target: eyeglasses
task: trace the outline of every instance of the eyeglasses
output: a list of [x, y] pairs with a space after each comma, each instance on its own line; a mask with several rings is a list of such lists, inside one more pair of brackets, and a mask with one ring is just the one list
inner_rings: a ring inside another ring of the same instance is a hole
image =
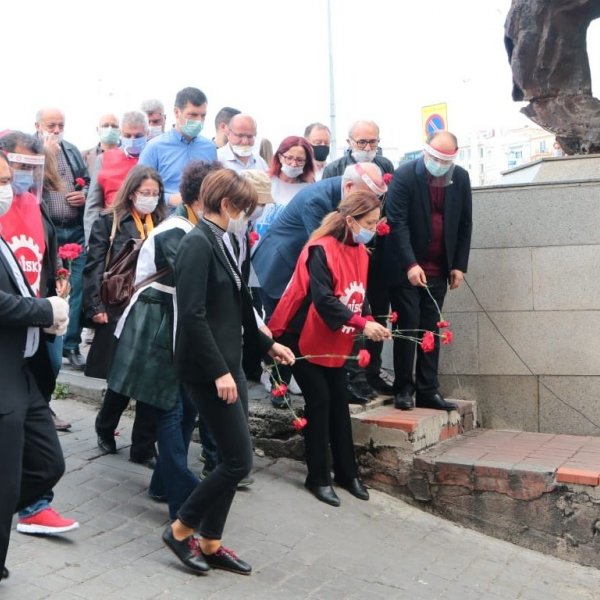
[[236, 138], [241, 140], [245, 140], [249, 142], [253, 142], [255, 139], [256, 135], [254, 134], [250, 135], [246, 134], [239, 134], [233, 131], [229, 130], [228, 135], [228, 136], [232, 136]]
[[376, 148], [381, 140], [379, 138], [371, 139], [362, 139], [356, 140], [353, 138], [349, 138], [356, 144], [358, 148], [362, 150], [363, 149], [368, 145], [372, 148]]
[[287, 164], [292, 165], [290, 164], [295, 164], [299, 166], [303, 166], [306, 162], [306, 158], [300, 158], [288, 155], [282, 154], [280, 155]]

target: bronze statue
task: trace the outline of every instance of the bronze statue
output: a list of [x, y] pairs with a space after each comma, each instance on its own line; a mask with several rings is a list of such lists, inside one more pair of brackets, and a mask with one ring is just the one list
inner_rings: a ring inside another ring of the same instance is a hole
[[556, 134], [557, 139], [566, 154], [600, 153], [600, 101], [592, 95], [590, 70], [586, 44], [586, 32], [592, 20], [600, 17], [600, 0], [513, 0], [505, 25], [505, 44], [513, 74], [513, 100], [531, 102], [520, 111], [543, 128]]

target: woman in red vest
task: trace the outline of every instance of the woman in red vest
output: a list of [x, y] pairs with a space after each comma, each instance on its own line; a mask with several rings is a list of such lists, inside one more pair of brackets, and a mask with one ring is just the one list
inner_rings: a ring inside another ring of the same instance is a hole
[[351, 355], [355, 335], [361, 333], [369, 339], [380, 341], [391, 337], [389, 330], [372, 319], [366, 297], [368, 254], [364, 246], [373, 237], [380, 215], [381, 204], [377, 196], [370, 191], [358, 190], [347, 195], [336, 211], [327, 215], [304, 248], [298, 260], [294, 274], [269, 323], [273, 336], [292, 349], [297, 356], [307, 356], [306, 360], [298, 360], [291, 369], [304, 395], [306, 407], [305, 449], [308, 474], [305, 485], [318, 499], [333, 506], [339, 506], [340, 501], [332, 486], [330, 456], [331, 449], [335, 482], [360, 499], [368, 500], [369, 495], [359, 478], [354, 452], [344, 367], [346, 356]]

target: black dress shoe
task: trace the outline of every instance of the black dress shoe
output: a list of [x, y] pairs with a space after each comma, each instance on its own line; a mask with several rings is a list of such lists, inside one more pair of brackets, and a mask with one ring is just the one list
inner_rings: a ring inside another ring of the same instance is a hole
[[152, 470], [154, 470], [156, 466], [156, 458], [152, 456], [152, 457], [145, 458], [140, 460], [136, 459], [130, 457], [130, 462], [134, 462], [133, 463], [142, 465]]
[[114, 454], [117, 452], [116, 443], [114, 438], [109, 438], [99, 435], [98, 434], [97, 440], [97, 444], [104, 454]]
[[252, 567], [244, 561], [238, 558], [236, 554], [231, 550], [222, 546], [213, 554], [203, 555], [210, 568], [225, 570], [244, 575], [251, 575]]
[[79, 349], [75, 350], [63, 350], [63, 357], [67, 358], [70, 364], [74, 369], [81, 370], [85, 368], [86, 364], [86, 360], [79, 350]]
[[305, 486], [317, 499], [330, 505], [335, 507], [339, 507], [341, 503], [339, 498], [331, 485], [321, 486], [315, 486], [306, 481]]
[[417, 395], [416, 399], [416, 403], [418, 407], [450, 411], [457, 410], [459, 406], [455, 403], [446, 401], [440, 393], [438, 392], [427, 396], [421, 396]]
[[349, 399], [349, 403], [354, 404], [364, 404], [368, 403], [370, 399], [363, 391], [358, 388], [355, 384], [348, 382], [346, 385], [346, 389], [348, 390], [350, 398]]
[[361, 394], [369, 399], [374, 399], [378, 397], [378, 392], [366, 381], [360, 381], [354, 384], [358, 389], [361, 393]]
[[201, 551], [199, 538], [193, 535], [186, 538], [180, 541], [176, 540], [173, 536], [171, 524], [162, 533], [162, 539], [166, 546], [178, 557], [181, 562], [198, 574], [206, 574], [210, 568]]
[[9, 577], [9, 573], [8, 569], [4, 566], [2, 569], [2, 574], [1, 572], [0, 580], [6, 579]]
[[380, 394], [387, 395], [394, 395], [393, 387], [384, 380], [382, 378], [380, 375], [375, 375], [373, 376], [367, 376], [367, 382], [374, 390]]
[[402, 410], [412, 410], [414, 407], [413, 399], [411, 394], [407, 392], [397, 392], [394, 397], [394, 408]]
[[348, 484], [346, 484], [336, 479], [336, 483], [341, 487], [345, 489], [354, 496], [360, 499], [365, 501], [369, 500], [369, 493], [364, 485], [361, 480], [357, 478], [353, 478]]

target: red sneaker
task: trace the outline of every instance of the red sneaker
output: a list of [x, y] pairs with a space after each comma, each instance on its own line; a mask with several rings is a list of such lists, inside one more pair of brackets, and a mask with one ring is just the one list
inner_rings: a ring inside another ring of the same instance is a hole
[[56, 511], [49, 507], [32, 516], [19, 519], [16, 528], [18, 532], [32, 534], [51, 534], [64, 533], [79, 528], [79, 523], [72, 519], [65, 518]]

